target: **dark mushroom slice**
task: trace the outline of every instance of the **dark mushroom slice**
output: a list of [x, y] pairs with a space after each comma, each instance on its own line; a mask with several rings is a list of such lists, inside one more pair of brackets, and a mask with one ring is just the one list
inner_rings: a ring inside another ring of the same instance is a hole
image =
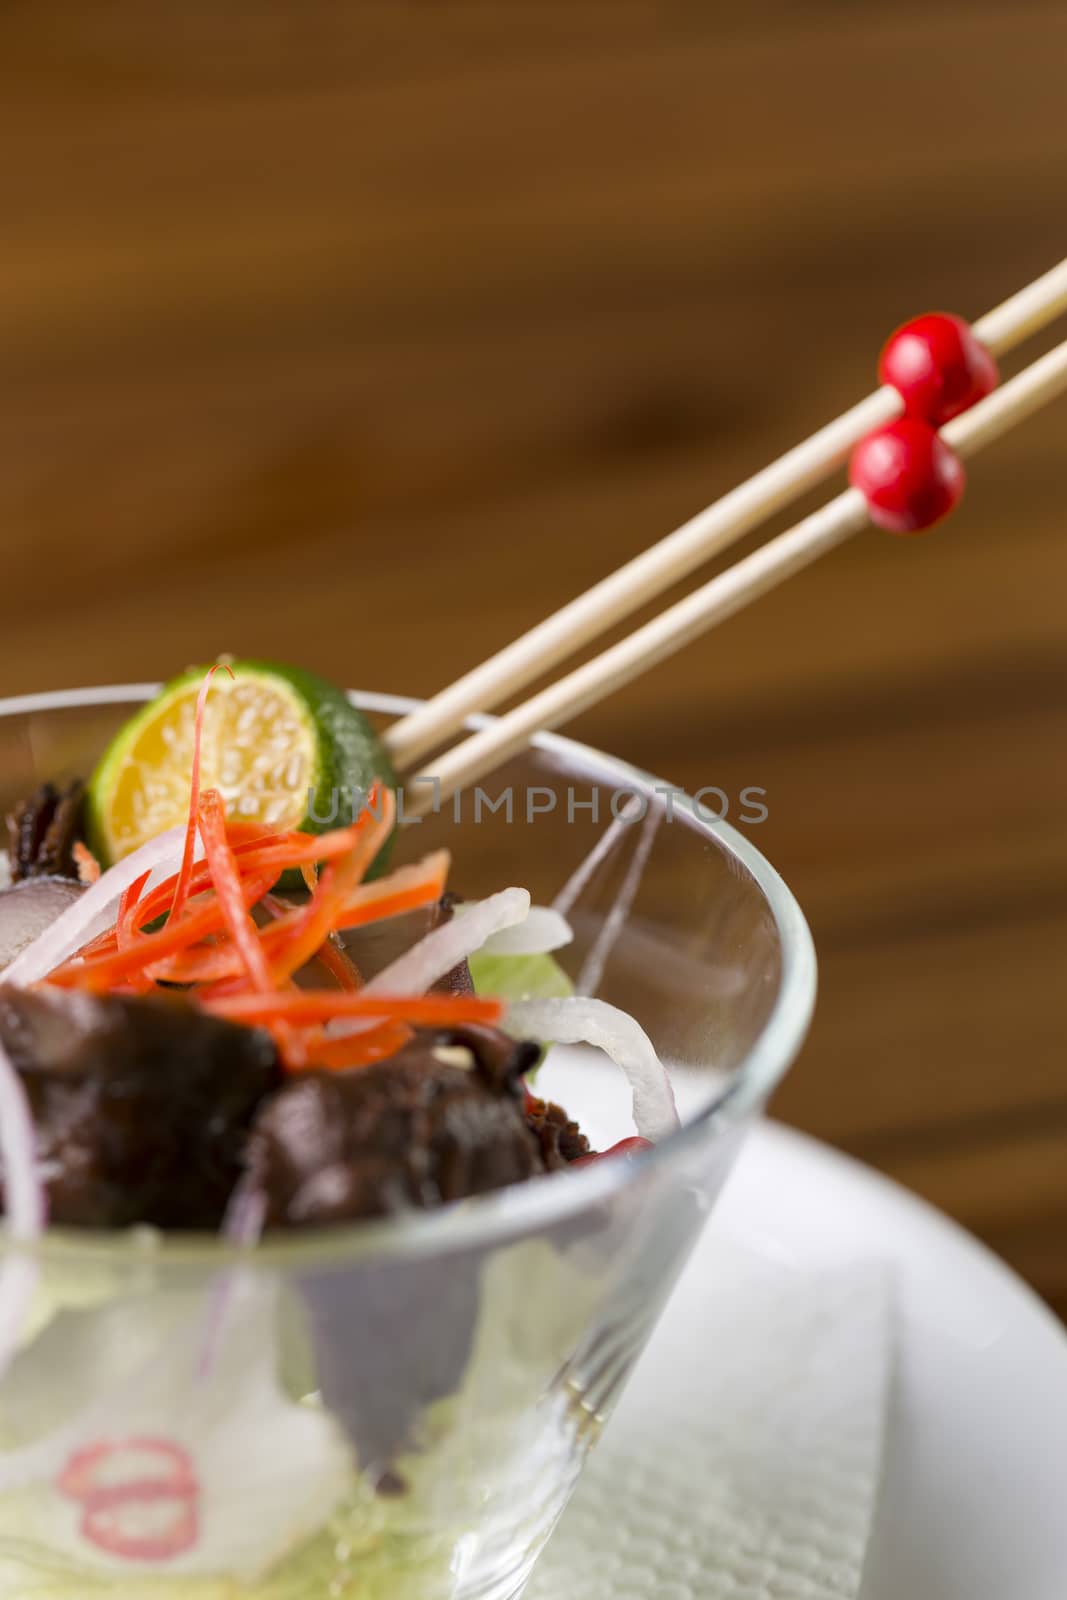
[[26, 990], [0, 985], [0, 1038], [22, 1079], [34, 1117], [41, 1170], [45, 1177], [50, 1221], [72, 1227], [121, 1228], [138, 1222], [173, 1229], [216, 1229], [243, 1168], [248, 1131], [259, 1104], [282, 1080], [273, 1042], [266, 1033], [212, 1018], [179, 997], [98, 997], [62, 991]]
[[[466, 1027], [449, 1030], [419, 1030], [410, 1044], [387, 1061], [346, 1073], [307, 1072], [293, 1077], [261, 1110], [250, 1146], [250, 1172], [267, 1195], [269, 1226], [302, 1227], [407, 1213], [513, 1184], [565, 1163], [559, 1151], [570, 1142], [586, 1153], [580, 1134], [543, 1134], [527, 1115], [521, 1077], [538, 1054], [538, 1046], [516, 1042], [492, 1028]], [[299, 1278], [323, 1401], [345, 1426], [365, 1471], [379, 1474], [383, 1493], [397, 1493], [403, 1487], [391, 1470], [398, 1456], [418, 1443], [418, 1420], [424, 1408], [459, 1389], [470, 1354], [478, 1313], [484, 1249], [478, 1247], [416, 1257], [352, 1259], [303, 1272]], [[537, 1117], [556, 1127], [545, 1108]]]
[[550, 1171], [562, 1170], [571, 1163], [590, 1155], [589, 1141], [578, 1126], [558, 1104], [531, 1097], [526, 1102], [526, 1115], [528, 1124], [539, 1140], [546, 1169]]
[[303, 1227], [427, 1208], [519, 1182], [547, 1170], [539, 1138], [526, 1122], [521, 1081], [538, 1047], [516, 1042], [493, 1029], [469, 1027], [449, 1030], [420, 1030], [409, 1045], [387, 1060], [352, 1072], [310, 1071], [295, 1076], [260, 1110], [249, 1150], [250, 1175], [267, 1196], [269, 1226]]
[[83, 834], [85, 784], [77, 778], [61, 790], [51, 783], [43, 784], [8, 816], [9, 856], [13, 882], [47, 875], [76, 879], [78, 875], [72, 847]]

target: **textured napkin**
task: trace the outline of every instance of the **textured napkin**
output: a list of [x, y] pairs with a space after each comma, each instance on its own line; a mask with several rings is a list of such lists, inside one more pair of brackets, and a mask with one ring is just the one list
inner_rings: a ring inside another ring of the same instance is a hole
[[528, 1588], [527, 1600], [842, 1600], [858, 1596], [880, 1473], [891, 1359], [890, 1269], [877, 1262], [831, 1272], [799, 1274], [720, 1234], [709, 1234], [685, 1276]]

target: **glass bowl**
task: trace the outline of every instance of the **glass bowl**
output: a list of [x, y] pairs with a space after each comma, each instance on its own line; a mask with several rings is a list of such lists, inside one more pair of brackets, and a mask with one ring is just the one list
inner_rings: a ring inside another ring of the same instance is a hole
[[[686, 1081], [690, 1111], [679, 1131], [637, 1158], [608, 1160], [427, 1213], [275, 1239], [244, 1253], [200, 1236], [51, 1230], [33, 1249], [6, 1245], [2, 1272], [35, 1278], [18, 1353], [0, 1383], [0, 1599], [83, 1600], [96, 1595], [142, 1600], [509, 1600], [520, 1593], [705, 1221], [749, 1126], [799, 1049], [814, 1005], [815, 963], [808, 928], [788, 888], [747, 840], [678, 793], [624, 763], [563, 738], [546, 736], [487, 783], [401, 833], [399, 859], [445, 844], [453, 851], [453, 886], [470, 898], [519, 882], [547, 904], [614, 825], [608, 849], [572, 898], [575, 943], [559, 954], [573, 975], [593, 975], [598, 995], [633, 1014]], [[116, 727], [158, 686], [134, 685], [0, 701], [0, 787], [5, 810], [42, 780], [86, 775]], [[603, 1140], [631, 1131], [613, 1074], [579, 1049], [550, 1056], [550, 1082]], [[404, 714], [415, 702], [361, 693], [355, 700], [376, 717]]]

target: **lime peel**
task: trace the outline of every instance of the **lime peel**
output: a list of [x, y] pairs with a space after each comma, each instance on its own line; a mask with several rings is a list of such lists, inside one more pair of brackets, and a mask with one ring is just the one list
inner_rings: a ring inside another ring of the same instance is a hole
[[[397, 781], [382, 743], [363, 714], [335, 686], [302, 669], [259, 661], [226, 659], [233, 678], [215, 675], [204, 708], [200, 782], [221, 792], [229, 814], [275, 827], [318, 833], [349, 820], [345, 807], [357, 809], [376, 779], [395, 789]], [[87, 826], [91, 848], [104, 865], [114, 863], [146, 840], [187, 817], [198, 698], [206, 669], [197, 667], [180, 674], [120, 729], [99, 763], [88, 787]], [[384, 850], [373, 869], [380, 872], [386, 861]]]

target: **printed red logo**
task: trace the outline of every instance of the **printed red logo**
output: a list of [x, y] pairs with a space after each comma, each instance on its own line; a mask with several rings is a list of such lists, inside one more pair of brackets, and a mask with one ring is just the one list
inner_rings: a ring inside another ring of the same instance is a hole
[[195, 1547], [199, 1533], [199, 1487], [192, 1459], [184, 1449], [171, 1441], [149, 1437], [133, 1437], [120, 1440], [99, 1441], [73, 1453], [57, 1479], [57, 1490], [86, 1507], [81, 1524], [81, 1535], [105, 1552], [133, 1561], [165, 1562]]

